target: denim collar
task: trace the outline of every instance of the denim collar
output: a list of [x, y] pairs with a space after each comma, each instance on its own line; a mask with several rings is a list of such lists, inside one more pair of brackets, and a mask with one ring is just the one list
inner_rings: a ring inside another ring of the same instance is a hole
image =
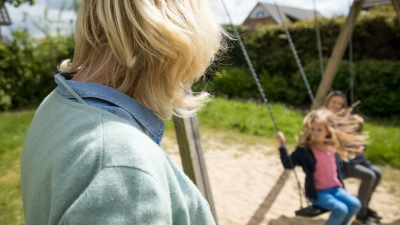
[[[104, 85], [88, 82], [82, 82], [70, 80], [66, 80], [66, 83], [82, 98], [91, 98], [100, 99], [106, 101], [115, 105], [125, 110], [134, 118], [146, 129], [150, 132], [151, 136], [156, 138], [155, 142], [160, 142], [164, 133], [165, 125], [164, 121], [157, 117], [154, 113], [144, 106], [136, 101], [132, 98], [120, 91], [110, 87]], [[75, 97], [56, 79], [56, 83], [58, 84], [57, 91], [62, 95], [70, 99], [75, 99]]]

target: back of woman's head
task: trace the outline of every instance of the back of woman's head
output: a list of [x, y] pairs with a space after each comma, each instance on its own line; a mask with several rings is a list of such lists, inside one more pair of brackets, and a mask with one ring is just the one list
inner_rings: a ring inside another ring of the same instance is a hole
[[220, 25], [214, 20], [208, 0], [195, 1], [189, 0], [176, 0], [172, 1], [158, 0], [84, 0], [81, 4], [78, 13], [75, 38], [76, 42], [75, 53], [72, 61], [64, 61], [60, 67], [60, 72], [76, 72], [89, 68], [94, 61], [101, 59], [103, 67], [107, 72], [106, 84], [127, 94], [144, 105], [162, 118], [170, 118], [173, 113], [182, 116], [187, 116], [197, 111], [208, 98], [208, 94], [204, 92], [193, 96], [190, 89], [191, 84], [200, 78], [221, 48], [224, 32]]

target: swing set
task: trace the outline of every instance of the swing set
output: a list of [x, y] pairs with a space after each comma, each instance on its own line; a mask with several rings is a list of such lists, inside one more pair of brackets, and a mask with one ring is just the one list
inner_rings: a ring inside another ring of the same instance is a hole
[[[299, 57], [281, 11], [275, 0], [274, 0], [274, 4], [277, 10], [279, 16], [294, 57], [298, 66], [301, 75], [314, 108], [316, 109], [323, 104], [325, 95], [330, 87], [337, 70], [340, 60], [343, 56], [345, 51], [345, 47], [348, 43], [349, 51], [349, 58], [350, 64], [349, 68], [350, 80], [350, 95], [351, 105], [354, 101], [354, 80], [353, 69], [352, 34], [356, 20], [361, 10], [365, 0], [354, 0], [352, 5], [344, 27], [341, 31], [337, 42], [333, 51], [332, 56], [324, 74], [324, 68], [322, 54], [321, 40], [316, 8], [316, 1], [313, 0], [314, 6], [314, 17], [315, 21], [318, 52], [321, 74], [322, 78], [318, 90], [316, 100], [314, 97]], [[251, 61], [249, 57], [236, 27], [234, 26], [228, 10], [225, 4], [224, 0], [221, 0], [234, 32], [234, 34], [238, 42], [259, 91], [263, 101], [267, 108], [272, 121], [277, 132], [280, 131], [274, 115], [257, 76]], [[296, 216], [311, 217], [317, 216], [329, 211], [328, 210], [315, 205], [311, 205], [309, 201], [306, 201], [308, 206], [304, 207], [302, 198], [304, 192], [301, 186], [299, 179], [295, 170], [293, 169], [299, 191], [300, 199], [300, 209], [295, 211]], [[397, 14], [400, 20], [400, 0], [391, 0], [396, 9]]]
[[[351, 38], [355, 23], [364, 3], [369, 0], [354, 0], [344, 26], [341, 30], [325, 70], [323, 65], [320, 34], [318, 21], [316, 13], [316, 4], [314, 0], [314, 18], [316, 22], [316, 31], [321, 74], [322, 78], [317, 91], [316, 97], [314, 98], [299, 58], [296, 51], [288, 30], [284, 22], [283, 16], [275, 0], [274, 1], [275, 5], [278, 10], [284, 29], [304, 82], [313, 105], [316, 108], [324, 103], [324, 99], [327, 91], [330, 87], [337, 71], [339, 64], [349, 43], [350, 79], [351, 102], [353, 103], [354, 99], [353, 87], [354, 83], [352, 71], [352, 42]], [[216, 210], [213, 201], [212, 194], [202, 148], [198, 126], [197, 117], [195, 117], [181, 119], [174, 117], [174, 124], [178, 139], [179, 150], [181, 157], [185, 159], [183, 165], [184, 171], [196, 185], [207, 200], [215, 220], [217, 221]], [[237, 30], [233, 23], [224, 1], [225, 0], [221, 0], [243, 53], [262, 98], [267, 108], [272, 121], [276, 130], [279, 131], [279, 128], [268, 101], [265, 95], [243, 43]], [[303, 208], [303, 202], [302, 197], [303, 191], [296, 172], [293, 170], [296, 178], [300, 197], [300, 209], [295, 211], [296, 216], [314, 217], [329, 211], [312, 205], [307, 201], [307, 206]], [[397, 14], [398, 18], [400, 22], [400, 0], [391, 0]]]
[[[251, 71], [251, 73], [259, 91], [263, 101], [267, 108], [272, 121], [277, 132], [280, 131], [276, 120], [269, 103], [264, 93], [263, 89], [257, 76], [251, 61], [244, 46], [243, 42], [237, 29], [233, 24], [233, 23], [228, 10], [225, 4], [224, 0], [222, 0], [226, 13], [229, 18], [230, 23], [234, 31], [235, 36], [237, 39], [240, 47], [247, 63]], [[275, 0], [274, 2], [275, 6], [282, 22], [284, 29], [290, 45], [297, 64], [298, 66], [309, 95], [314, 107], [317, 108], [317, 105], [314, 98], [306, 76], [299, 57], [297, 53], [289, 32], [285, 24], [283, 16], [279, 7]], [[298, 216], [313, 217], [324, 213], [329, 211], [320, 207], [311, 205], [307, 200], [307, 207], [303, 207], [303, 203], [302, 196], [303, 190], [301, 186], [300, 181], [295, 170], [293, 169], [297, 183], [299, 191], [300, 199], [300, 204], [301, 208], [294, 213]], [[322, 53], [320, 54], [321, 58], [320, 62], [323, 66]], [[319, 31], [317, 32], [318, 40], [320, 41], [319, 35]], [[318, 46], [320, 51], [321, 46], [319, 42]]]

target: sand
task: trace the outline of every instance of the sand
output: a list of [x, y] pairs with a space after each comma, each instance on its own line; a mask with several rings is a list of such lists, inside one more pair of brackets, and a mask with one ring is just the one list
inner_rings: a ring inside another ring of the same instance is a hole
[[[207, 168], [219, 225], [267, 225], [324, 225], [330, 213], [328, 213], [312, 218], [296, 217], [294, 213], [300, 206], [300, 198], [295, 177], [293, 171], [284, 169], [281, 164], [276, 146], [243, 145], [239, 143], [225, 144], [218, 140], [219, 135], [209, 135], [206, 139], [208, 143], [203, 143]], [[377, 210], [383, 217], [380, 224], [393, 225], [400, 225], [400, 195], [392, 192], [388, 184], [383, 181], [378, 187], [371, 200], [370, 207]], [[164, 149], [181, 168], [181, 162], [175, 138], [166, 136], [162, 143]], [[347, 178], [345, 182], [346, 189], [353, 194], [357, 194], [359, 183], [357, 179]], [[299, 167], [296, 172], [303, 186], [304, 174]], [[354, 225], [359, 223], [353, 221]], [[303, 204], [306, 204], [303, 197]]]

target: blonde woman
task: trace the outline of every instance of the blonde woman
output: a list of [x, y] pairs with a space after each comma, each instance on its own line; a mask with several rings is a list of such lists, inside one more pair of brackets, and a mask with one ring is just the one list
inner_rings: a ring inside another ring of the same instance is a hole
[[164, 119], [170, 119], [172, 115], [189, 116], [196, 112], [209, 97], [207, 93], [191, 93], [190, 85], [201, 77], [218, 52], [225, 32], [214, 19], [208, 1], [177, 0], [173, 1], [155, 0], [83, 0], [79, 8], [76, 25], [76, 45], [73, 59], [62, 62], [59, 68], [60, 72], [55, 77], [58, 86], [41, 104], [37, 110], [27, 133], [21, 160], [21, 179], [25, 224], [160, 224], [215, 224], [208, 204], [196, 187], [162, 150], [160, 144], [164, 130]]
[[[369, 203], [373, 193], [380, 182], [382, 177], [382, 173], [378, 166], [374, 165], [370, 161], [366, 159], [364, 154], [365, 150], [365, 143], [363, 143], [358, 145], [358, 151], [355, 152], [355, 157], [352, 159], [344, 163], [344, 172], [345, 178], [350, 177], [356, 178], [361, 180], [361, 182], [358, 193], [358, 197], [362, 203], [362, 207], [360, 211], [357, 215], [357, 219], [363, 224], [370, 225], [376, 224], [371, 219], [378, 221], [382, 219], [380, 215], [369, 207]], [[341, 129], [348, 133], [362, 132], [364, 125], [364, 120], [361, 116], [354, 114], [350, 114], [353, 107], [348, 108], [346, 95], [342, 92], [337, 90], [329, 93], [326, 98], [326, 106], [329, 110], [338, 115], [347, 118], [348, 124], [342, 124]]]
[[347, 225], [353, 216], [358, 212], [361, 207], [361, 203], [357, 198], [346, 191], [343, 184], [342, 160], [346, 160], [348, 156], [348, 152], [343, 143], [358, 142], [365, 139], [362, 134], [358, 135], [343, 135], [337, 128], [335, 122], [336, 120], [335, 115], [326, 109], [320, 109], [310, 112], [304, 119], [304, 127], [299, 139], [299, 143], [294, 152], [289, 155], [285, 146], [285, 138], [283, 132], [278, 132], [277, 137], [280, 144], [280, 157], [283, 164], [286, 169], [292, 169], [296, 166], [301, 166], [306, 174], [305, 185], [305, 193], [308, 199], [315, 205], [331, 211], [331, 214], [325, 225]]

